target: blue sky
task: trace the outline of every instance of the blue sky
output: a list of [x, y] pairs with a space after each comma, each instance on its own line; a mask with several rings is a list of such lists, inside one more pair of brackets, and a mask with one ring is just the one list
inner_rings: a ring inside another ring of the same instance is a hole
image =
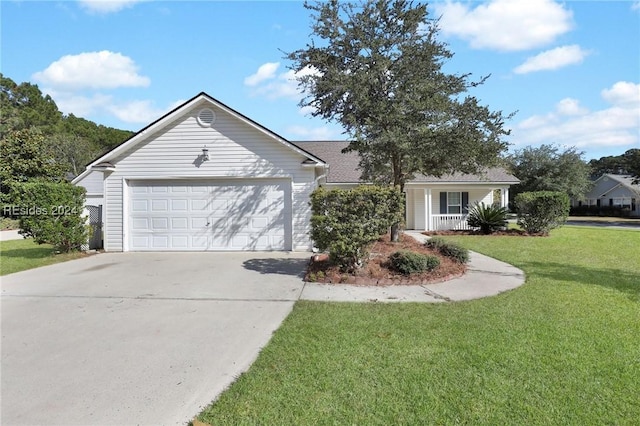
[[[310, 15], [300, 1], [223, 2], [219, 1], [1, 1], [1, 73], [17, 82], [30, 81], [52, 96], [61, 110], [109, 126], [137, 131], [184, 101], [203, 91], [290, 140], [345, 139], [337, 125], [307, 116], [297, 105], [301, 97], [283, 53], [305, 47], [310, 35]], [[585, 152], [585, 159], [621, 154], [631, 148], [640, 148], [640, 1], [491, 0], [487, 1], [436, 1], [429, 4], [431, 16], [441, 16], [440, 40], [447, 42], [455, 55], [444, 68], [451, 73], [472, 73], [475, 78], [492, 74], [486, 84], [470, 92], [493, 110], [518, 113], [506, 124], [512, 131], [511, 150], [547, 143], [564, 147], [575, 146]]]

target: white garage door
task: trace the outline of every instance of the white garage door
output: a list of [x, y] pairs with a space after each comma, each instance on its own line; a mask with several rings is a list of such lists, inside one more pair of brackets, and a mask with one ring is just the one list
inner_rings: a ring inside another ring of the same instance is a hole
[[291, 245], [290, 228], [290, 203], [285, 202], [290, 196], [290, 182], [283, 180], [243, 180], [229, 181], [138, 181], [130, 182], [129, 233], [129, 249], [135, 251], [185, 251], [228, 250], [289, 250]]

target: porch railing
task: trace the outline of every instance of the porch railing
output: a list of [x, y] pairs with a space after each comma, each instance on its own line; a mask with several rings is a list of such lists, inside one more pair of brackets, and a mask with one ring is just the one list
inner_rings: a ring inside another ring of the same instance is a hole
[[439, 214], [437, 215], [432, 215], [431, 230], [468, 230], [473, 229], [467, 225], [467, 214]]

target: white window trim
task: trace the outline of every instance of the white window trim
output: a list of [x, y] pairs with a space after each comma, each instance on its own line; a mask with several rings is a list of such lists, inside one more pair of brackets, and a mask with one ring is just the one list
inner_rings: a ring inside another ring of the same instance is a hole
[[[447, 191], [447, 207], [446, 205], [447, 214], [462, 214], [463, 209], [462, 208], [462, 192], [458, 191]], [[455, 204], [450, 203], [450, 199], [449, 194], [458, 194], [459, 203]], [[456, 207], [458, 208], [458, 212], [454, 212], [454, 213], [450, 212], [450, 207]]]

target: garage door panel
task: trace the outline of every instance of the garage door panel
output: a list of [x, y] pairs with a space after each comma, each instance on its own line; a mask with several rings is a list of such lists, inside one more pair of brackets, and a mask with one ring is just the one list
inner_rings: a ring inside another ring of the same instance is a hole
[[186, 217], [172, 217], [171, 220], [171, 229], [174, 230], [186, 230], [189, 228], [188, 225], [188, 220], [190, 220]]
[[169, 210], [168, 205], [169, 207], [169, 201], [166, 199], [152, 199], [151, 202], [151, 211], [154, 212], [165, 212]]
[[290, 213], [286, 213], [285, 195], [291, 196], [287, 189], [291, 186], [280, 182], [260, 182], [256, 180], [230, 182], [211, 181], [207, 182], [131, 182], [130, 237], [130, 249], [136, 250], [284, 250], [286, 246], [286, 224], [290, 219]]
[[189, 200], [185, 198], [186, 199], [173, 199], [169, 201], [171, 202], [170, 207], [172, 212], [184, 212], [188, 211]]
[[153, 217], [151, 221], [151, 229], [154, 231], [168, 231], [169, 229], [169, 218], [167, 217]]

